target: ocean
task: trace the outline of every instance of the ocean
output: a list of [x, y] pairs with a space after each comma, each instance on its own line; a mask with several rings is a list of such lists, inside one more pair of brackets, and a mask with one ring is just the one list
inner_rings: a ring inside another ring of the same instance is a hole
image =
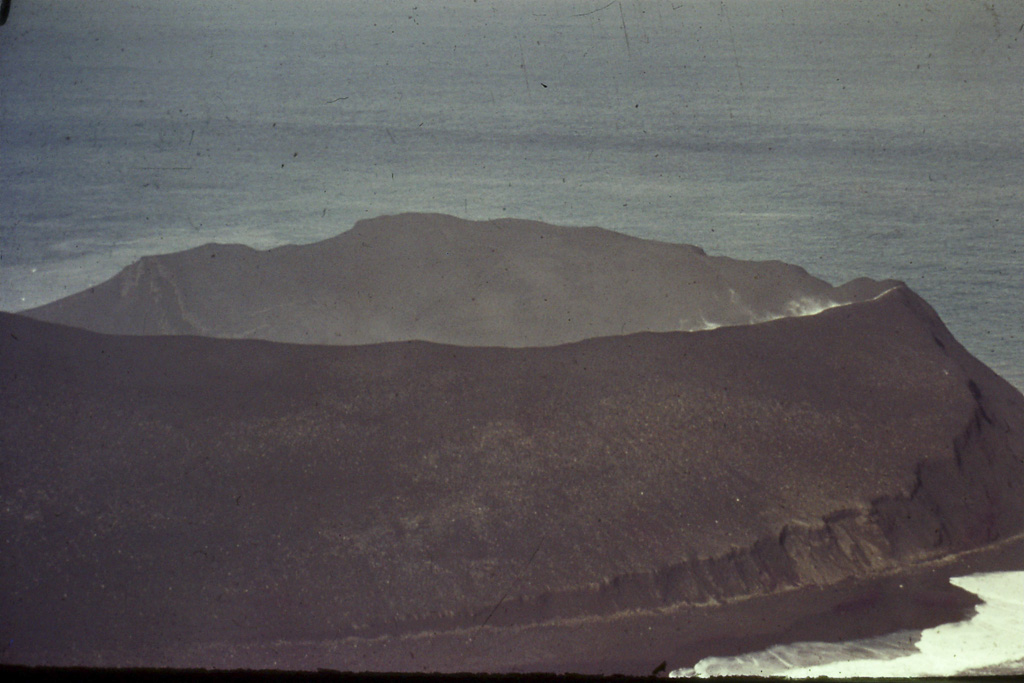
[[142, 255], [174, 251], [214, 241], [266, 247], [316, 241], [346, 230], [359, 218], [408, 211], [442, 212], [477, 219], [511, 216], [571, 225], [596, 225], [644, 237], [696, 244], [713, 254], [793, 262], [836, 284], [859, 276], [902, 279], [930, 302], [967, 348], [1018, 387], [1024, 387], [1024, 9], [1019, 2], [822, 3], [763, 0], [741, 2], [529, 0], [430, 1], [252, 0], [113, 1], [21, 0], [0, 32], [0, 309], [14, 311], [45, 303], [104, 280]]
[[929, 301], [967, 349], [1020, 389], [1024, 386], [1024, 5], [1019, 2], [860, 2], [637, 0], [375, 0], [234, 0], [130, 1], [15, 0], [0, 42], [0, 310], [17, 311], [52, 301], [104, 280], [143, 255], [176, 251], [209, 242], [243, 243], [259, 248], [321, 240], [348, 229], [359, 219], [408, 211], [441, 212], [474, 219], [518, 217], [569, 225], [595, 225], [651, 239], [697, 244], [713, 255], [790, 261], [835, 284], [860, 276], [901, 279]]

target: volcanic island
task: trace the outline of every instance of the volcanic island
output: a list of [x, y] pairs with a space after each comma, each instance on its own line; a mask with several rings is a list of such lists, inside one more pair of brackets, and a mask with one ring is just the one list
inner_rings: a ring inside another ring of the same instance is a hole
[[555, 672], [645, 674], [785, 642], [852, 639], [962, 619], [977, 600], [947, 583], [951, 575], [1024, 566], [1024, 396], [958, 344], [933, 309], [902, 282], [859, 279], [836, 288], [793, 265], [713, 257], [696, 247], [640, 239], [597, 228], [570, 228], [512, 219], [474, 222], [440, 215], [406, 214], [366, 220], [331, 240], [264, 251], [221, 243], [139, 260], [105, 283], [37, 309], [0, 315], [0, 587], [0, 632], [6, 665], [443, 672]]

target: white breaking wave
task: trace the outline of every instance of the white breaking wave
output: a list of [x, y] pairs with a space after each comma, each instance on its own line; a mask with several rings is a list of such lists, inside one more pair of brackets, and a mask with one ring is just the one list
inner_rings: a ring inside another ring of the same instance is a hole
[[775, 646], [766, 650], [734, 657], [709, 657], [698, 662], [694, 668], [672, 671], [670, 677], [704, 677], [734, 675], [747, 675], [795, 678], [818, 677], [890, 677], [953, 676], [978, 673], [1024, 673], [1024, 570], [978, 574], [950, 579], [952, 584], [974, 593], [983, 600], [970, 619], [920, 631], [904, 631], [881, 637], [844, 643], [806, 642]]
[[[789, 317], [798, 317], [815, 315], [824, 311], [844, 304], [832, 301], [828, 299], [810, 296], [805, 296], [787, 302], [780, 313], [755, 314], [749, 307], [743, 306], [750, 319], [742, 323], [718, 322], [712, 321], [701, 315], [699, 323], [683, 327], [683, 331], [702, 331], [744, 324], [757, 324]], [[730, 289], [730, 302], [741, 307], [742, 303], [734, 290]]]
[[827, 299], [823, 299], [815, 297], [803, 297], [791, 301], [786, 305], [785, 309], [787, 316], [800, 316], [815, 315], [829, 309], [842, 305], [842, 304]]
[[[738, 294], [730, 287], [730, 302], [735, 305], [743, 307], [750, 319], [742, 323], [720, 322], [708, 320], [702, 313], [698, 323], [687, 326], [680, 321], [681, 331], [703, 331], [726, 327], [750, 324], [757, 324], [790, 317], [812, 316], [833, 308], [849, 305], [856, 302], [837, 302], [824, 297], [810, 296], [804, 296], [788, 301], [784, 306], [781, 313], [775, 313], [755, 314], [749, 307], [744, 305]], [[867, 301], [875, 301], [894, 291], [897, 287], [890, 287]]]

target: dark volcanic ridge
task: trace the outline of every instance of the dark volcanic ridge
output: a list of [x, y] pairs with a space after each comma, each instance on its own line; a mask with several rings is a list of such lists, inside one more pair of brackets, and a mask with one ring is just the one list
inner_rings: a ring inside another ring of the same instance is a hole
[[346, 233], [314, 244], [257, 251], [245, 246], [210, 244], [183, 252], [142, 258], [105, 283], [23, 314], [31, 317], [106, 333], [144, 335], [193, 335], [302, 343], [343, 345], [416, 340], [472, 346], [539, 346], [644, 331], [684, 331], [750, 323], [816, 312], [831, 306], [874, 297], [897, 283], [859, 280], [837, 289], [799, 267], [776, 261], [752, 262], [709, 256], [697, 247], [644, 240], [595, 227], [572, 228], [514, 219], [474, 222], [441, 215], [406, 214], [361, 221]]
[[[666, 656], [657, 648], [687, 632], [681, 620], [717, 619], [725, 604], [826, 590], [853, 591], [857, 585], [1011, 538], [1024, 530], [1024, 396], [963, 350], [926, 303], [901, 284], [866, 300], [808, 316], [699, 332], [641, 333], [540, 348], [478, 348], [415, 342], [354, 346], [320, 346], [192, 337], [104, 335], [9, 314], [0, 315], [0, 539], [0, 630], [6, 662], [59, 664], [413, 670], [567, 669], [645, 674]], [[771, 632], [792, 601], [733, 627]]]

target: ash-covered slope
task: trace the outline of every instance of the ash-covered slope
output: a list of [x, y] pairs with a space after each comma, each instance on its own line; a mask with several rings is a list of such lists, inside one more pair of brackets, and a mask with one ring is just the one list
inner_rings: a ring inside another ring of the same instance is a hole
[[358, 344], [419, 339], [450, 344], [520, 346], [546, 345], [641, 331], [679, 331], [762, 321], [874, 296], [892, 284], [860, 281], [839, 290], [796, 267], [776, 261], [748, 262], [709, 256], [696, 247], [643, 240], [598, 228], [569, 228], [513, 219], [473, 222], [442, 215], [406, 214], [361, 221], [348, 232], [315, 244], [258, 251], [239, 245], [208, 245], [178, 253], [143, 258], [105, 283], [25, 313], [31, 317], [106, 333], [192, 335], [321, 344]]
[[807, 586], [842, 586], [1018, 534], [1024, 523], [1024, 397], [964, 351], [925, 303], [903, 286], [881, 296], [812, 316], [692, 333], [644, 333], [543, 348], [470, 348], [417, 342], [331, 347], [196, 338], [109, 336], [0, 314], [0, 539], [0, 630], [5, 662], [357, 669], [494, 670], [523, 667], [622, 671], [623, 662], [666, 659], [654, 646], [683, 636], [657, 610], [685, 604], [710, 615], [715, 603]]

